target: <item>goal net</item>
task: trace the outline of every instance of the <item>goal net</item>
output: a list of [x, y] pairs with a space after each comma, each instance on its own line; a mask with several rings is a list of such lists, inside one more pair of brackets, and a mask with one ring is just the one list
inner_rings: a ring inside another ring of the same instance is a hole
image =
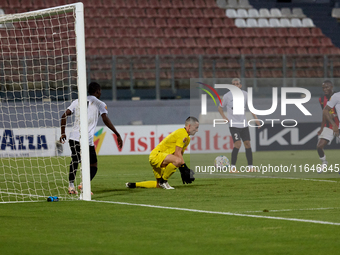
[[[63, 113], [74, 99], [79, 98], [80, 116], [82, 123], [87, 123], [86, 88], [86, 74], [83, 6], [82, 2], [41, 10], [18, 14], [5, 15], [0, 17], [0, 159], [0, 202], [16, 202], [46, 200], [48, 196], [57, 196], [61, 199], [68, 199], [81, 198], [87, 200], [91, 199], [89, 178], [85, 173], [89, 171], [88, 156], [82, 157], [83, 161], [77, 174], [76, 185], [83, 181], [83, 192], [72, 196], [68, 194], [68, 182], [70, 158], [71, 154], [67, 144], [62, 145], [58, 142], [60, 135], [60, 119]], [[88, 144], [87, 125], [81, 125], [81, 135], [82, 155], [88, 155]], [[67, 135], [74, 119], [69, 117], [66, 131]], [[81, 178], [84, 171], [84, 181]]]

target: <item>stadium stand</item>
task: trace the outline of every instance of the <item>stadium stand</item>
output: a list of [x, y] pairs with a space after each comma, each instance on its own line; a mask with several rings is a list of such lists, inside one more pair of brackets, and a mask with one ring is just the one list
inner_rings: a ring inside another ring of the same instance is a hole
[[[188, 64], [184, 68], [175, 66], [171, 63], [177, 54], [181, 58], [180, 63], [190, 62], [194, 58], [198, 64], [196, 54], [205, 54], [207, 59], [213, 57], [224, 58], [225, 66], [220, 64], [217, 68], [221, 68], [220, 74], [235, 74], [240, 72], [240, 63], [234, 64], [236, 58], [229, 58], [229, 54], [238, 57], [236, 62], [240, 62], [240, 54], [252, 60], [256, 54], [256, 69], [258, 69], [258, 77], [282, 77], [282, 55], [293, 55], [306, 60], [310, 59], [305, 55], [339, 54], [340, 49], [332, 42], [331, 38], [325, 36], [320, 28], [316, 26], [311, 18], [306, 15], [302, 8], [270, 7], [255, 5], [249, 0], [173, 0], [169, 1], [149, 0], [83, 0], [85, 8], [86, 53], [91, 59], [91, 72], [96, 73], [111, 72], [111, 66], [104, 67], [97, 64], [102, 58], [111, 59], [112, 55], [120, 59], [128, 58], [128, 62], [135, 62], [135, 67], [144, 62], [143, 69], [146, 73], [155, 72], [155, 55], [161, 55], [161, 77], [171, 77], [171, 72], [175, 72], [176, 76], [184, 79], [185, 75], [192, 74], [198, 72], [198, 68]], [[6, 14], [28, 11], [75, 2], [77, 0], [56, 0], [52, 1], [42, 0], [4, 0], [1, 7]], [[296, 77], [320, 74], [320, 66], [316, 66], [314, 71], [310, 70], [313, 66], [306, 67], [297, 60], [296, 68], [302, 69], [295, 72]], [[117, 62], [117, 79], [128, 79], [127, 65], [125, 59]], [[245, 75], [254, 77], [253, 65], [245, 68]], [[218, 70], [205, 70], [203, 74], [216, 74]], [[139, 75], [142, 80], [153, 76], [148, 75]], [[333, 18], [338, 18], [336, 9], [332, 13]], [[104, 78], [104, 75], [93, 74], [93, 77]], [[338, 73], [332, 71], [334, 76]], [[210, 64], [206, 68], [212, 68]]]

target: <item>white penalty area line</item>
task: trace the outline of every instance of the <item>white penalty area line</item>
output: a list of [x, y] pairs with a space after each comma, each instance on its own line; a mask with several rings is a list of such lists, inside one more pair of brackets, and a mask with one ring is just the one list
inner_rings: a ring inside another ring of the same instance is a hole
[[261, 218], [266, 219], [281, 220], [298, 222], [302, 222], [318, 224], [331, 225], [335, 225], [340, 226], [340, 223], [334, 222], [323, 221], [313, 220], [302, 219], [292, 218], [277, 217], [271, 216], [256, 215], [239, 213], [224, 212], [212, 211], [201, 210], [184, 208], [172, 207], [160, 206], [154, 205], [140, 204], [123, 202], [105, 201], [96, 200], [92, 200], [90, 201], [112, 204], [127, 205], [132, 206], [136, 206], [163, 209], [174, 210], [192, 212], [211, 214], [234, 216], [253, 218]]

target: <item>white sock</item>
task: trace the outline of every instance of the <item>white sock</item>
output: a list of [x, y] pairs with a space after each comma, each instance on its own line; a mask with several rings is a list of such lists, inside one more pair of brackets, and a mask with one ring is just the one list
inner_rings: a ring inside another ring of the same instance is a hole
[[323, 164], [327, 164], [328, 162], [326, 160], [326, 155], [323, 157], [319, 159], [321, 160]]
[[69, 183], [69, 187], [74, 188], [74, 184], [75, 183], [71, 182]]

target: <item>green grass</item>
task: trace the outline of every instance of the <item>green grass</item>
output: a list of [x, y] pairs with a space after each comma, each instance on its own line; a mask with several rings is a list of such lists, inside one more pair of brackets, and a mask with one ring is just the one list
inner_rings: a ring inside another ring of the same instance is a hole
[[[229, 215], [210, 214], [199, 212], [174, 210], [108, 203], [102, 201], [121, 202], [221, 212], [238, 213], [248, 215], [268, 216], [340, 223], [339, 217], [340, 207], [338, 174], [323, 174], [327, 179], [320, 178], [312, 180], [298, 179], [263, 178], [259, 175], [251, 178], [220, 178], [211, 175], [207, 178], [200, 174], [192, 185], [182, 185], [179, 173], [174, 173], [169, 182], [176, 190], [146, 189], [125, 189], [125, 182], [153, 180], [153, 174], [148, 162], [148, 156], [100, 156], [98, 174], [92, 182], [93, 199], [99, 202], [72, 201], [0, 204], [0, 240], [1, 254], [152, 254], [313, 254], [337, 254], [340, 247], [338, 240], [340, 226], [307, 222], [298, 222], [279, 219], [257, 218]], [[254, 152], [254, 163], [289, 164], [319, 163], [316, 152], [312, 151]], [[336, 163], [339, 151], [331, 150], [326, 152], [330, 163]], [[239, 165], [245, 164], [244, 152], [239, 154]], [[185, 155], [186, 162], [190, 160], [190, 155]]]

